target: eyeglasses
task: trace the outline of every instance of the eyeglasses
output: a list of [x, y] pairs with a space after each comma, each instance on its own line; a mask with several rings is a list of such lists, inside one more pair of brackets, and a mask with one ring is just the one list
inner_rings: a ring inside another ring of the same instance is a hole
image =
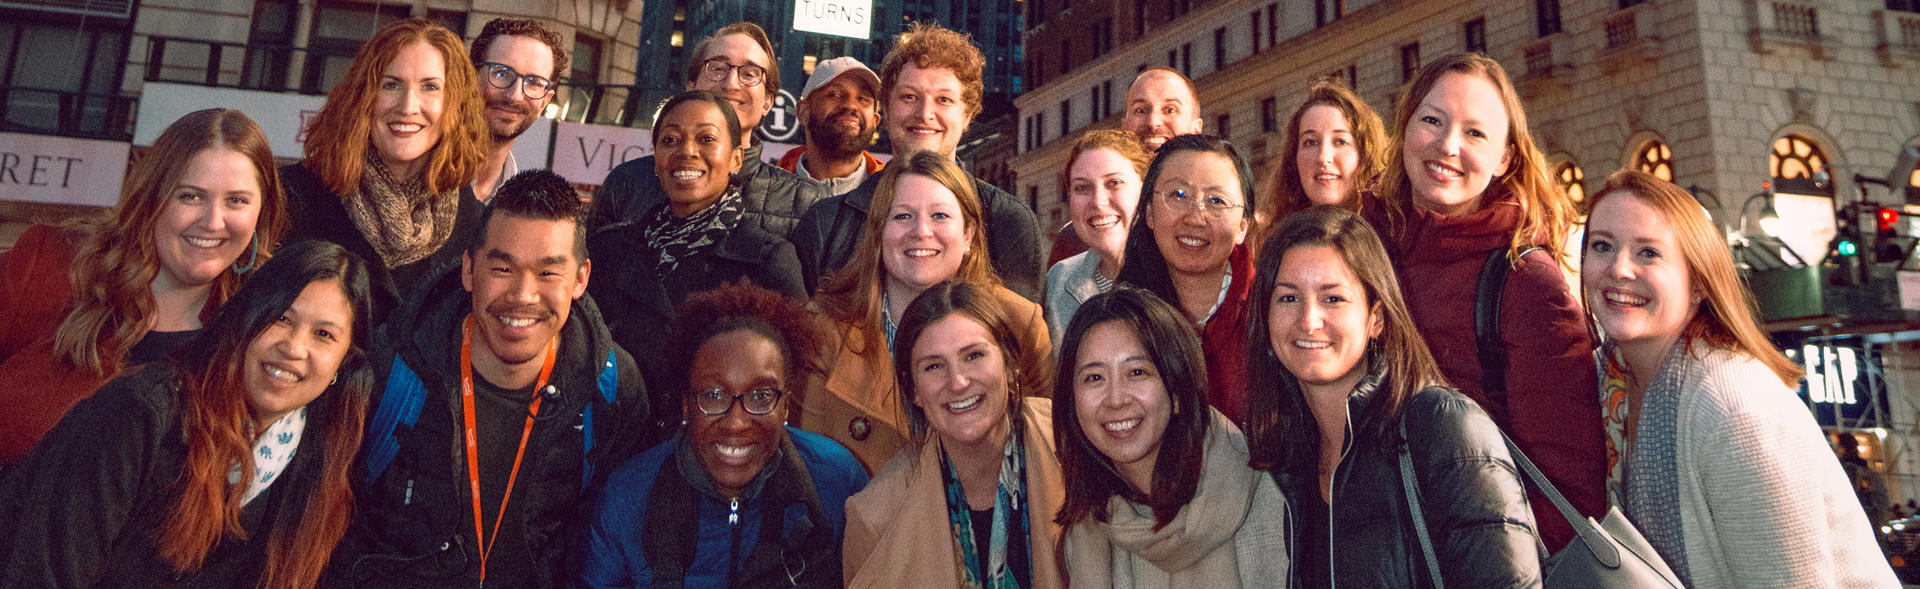
[[1233, 203], [1225, 197], [1217, 194], [1193, 194], [1184, 189], [1176, 189], [1168, 191], [1156, 191], [1154, 195], [1157, 201], [1164, 202], [1169, 206], [1184, 211], [1203, 211], [1215, 217], [1224, 217], [1230, 210], [1242, 208], [1246, 205]]
[[754, 64], [738, 65], [732, 65], [723, 57], [715, 57], [704, 62], [703, 70], [708, 80], [718, 83], [725, 82], [730, 74], [737, 70], [740, 82], [743, 86], [757, 86], [763, 82], [767, 72], [765, 68]]
[[779, 401], [786, 393], [782, 390], [771, 388], [754, 388], [742, 394], [729, 394], [719, 387], [691, 392], [696, 407], [704, 414], [710, 416], [723, 415], [730, 411], [737, 399], [748, 413], [754, 415], [766, 415], [773, 411]]
[[511, 89], [517, 81], [522, 84], [522, 93], [528, 100], [542, 100], [554, 92], [556, 84], [553, 80], [530, 74], [521, 74], [509, 66], [494, 62], [482, 62], [478, 66], [491, 86], [501, 89]]

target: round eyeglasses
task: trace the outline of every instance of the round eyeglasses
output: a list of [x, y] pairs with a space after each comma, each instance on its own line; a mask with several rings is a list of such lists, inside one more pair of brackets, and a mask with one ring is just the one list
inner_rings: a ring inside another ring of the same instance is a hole
[[780, 400], [786, 393], [782, 390], [771, 388], [753, 388], [741, 394], [730, 394], [718, 387], [691, 392], [695, 405], [703, 414], [710, 416], [723, 415], [730, 411], [737, 399], [748, 413], [754, 415], [766, 415], [773, 411]]
[[703, 70], [707, 79], [712, 82], [719, 83], [725, 82], [730, 74], [737, 70], [740, 83], [744, 86], [757, 86], [764, 81], [767, 72], [765, 68], [754, 64], [738, 65], [732, 65], [723, 57], [708, 58], [703, 64]]
[[1244, 204], [1235, 204], [1223, 196], [1215, 194], [1194, 194], [1182, 188], [1155, 192], [1156, 200], [1166, 203], [1170, 207], [1185, 211], [1202, 211], [1216, 217], [1224, 217], [1230, 210], [1244, 208]]
[[522, 94], [529, 100], [541, 100], [555, 92], [556, 82], [550, 79], [530, 74], [521, 74], [508, 65], [492, 62], [483, 62], [477, 65], [487, 82], [493, 87], [501, 89], [511, 89], [517, 81], [522, 84]]

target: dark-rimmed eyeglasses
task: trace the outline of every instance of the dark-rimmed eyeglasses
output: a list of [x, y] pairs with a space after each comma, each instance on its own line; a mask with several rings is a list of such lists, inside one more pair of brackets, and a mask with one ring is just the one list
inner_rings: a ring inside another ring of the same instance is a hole
[[1164, 191], [1156, 191], [1155, 196], [1156, 200], [1163, 202], [1172, 207], [1184, 211], [1203, 211], [1215, 217], [1224, 217], [1226, 213], [1234, 209], [1243, 208], [1244, 205], [1234, 203], [1225, 197], [1217, 194], [1199, 194], [1190, 192], [1185, 189], [1175, 189]]
[[718, 387], [690, 392], [696, 407], [704, 414], [710, 416], [724, 415], [729, 412], [737, 400], [748, 413], [754, 415], [766, 415], [773, 411], [781, 398], [785, 395], [785, 391], [773, 388], [754, 388], [740, 394], [731, 394]]
[[715, 57], [703, 62], [702, 68], [706, 78], [711, 82], [720, 83], [725, 82], [730, 74], [737, 70], [740, 83], [745, 86], [755, 86], [761, 84], [765, 79], [767, 72], [765, 68], [754, 64], [738, 65], [732, 65], [723, 57]]
[[557, 83], [550, 79], [530, 74], [521, 74], [508, 65], [492, 62], [483, 62], [477, 65], [487, 83], [498, 89], [511, 89], [517, 81], [522, 84], [522, 93], [528, 100], [541, 100], [552, 94]]

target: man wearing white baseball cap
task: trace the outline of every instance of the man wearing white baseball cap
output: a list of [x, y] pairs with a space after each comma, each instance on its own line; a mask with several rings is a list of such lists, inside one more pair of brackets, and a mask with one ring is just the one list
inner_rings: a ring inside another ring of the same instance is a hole
[[865, 150], [874, 143], [879, 117], [877, 95], [880, 84], [878, 76], [856, 58], [843, 56], [818, 62], [804, 87], [799, 99], [797, 114], [804, 126], [806, 144], [787, 151], [778, 163], [778, 167], [824, 185], [834, 195], [844, 194], [854, 189], [871, 174], [877, 173], [886, 165]]

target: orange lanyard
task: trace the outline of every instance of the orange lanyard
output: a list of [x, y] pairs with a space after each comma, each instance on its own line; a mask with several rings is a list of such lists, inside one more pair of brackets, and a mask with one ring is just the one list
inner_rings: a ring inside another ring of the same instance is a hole
[[494, 534], [490, 537], [484, 535], [482, 525], [482, 509], [479, 476], [474, 391], [471, 360], [471, 334], [474, 317], [470, 314], [463, 323], [460, 368], [464, 421], [464, 437], [469, 479], [480, 565], [480, 580], [485, 580], [487, 558], [496, 539], [519, 471], [531, 430], [542, 403], [541, 390], [545, 387], [556, 361], [558, 336], [549, 341], [544, 361], [534, 386], [534, 394], [508, 479], [508, 483], [497, 513]]

